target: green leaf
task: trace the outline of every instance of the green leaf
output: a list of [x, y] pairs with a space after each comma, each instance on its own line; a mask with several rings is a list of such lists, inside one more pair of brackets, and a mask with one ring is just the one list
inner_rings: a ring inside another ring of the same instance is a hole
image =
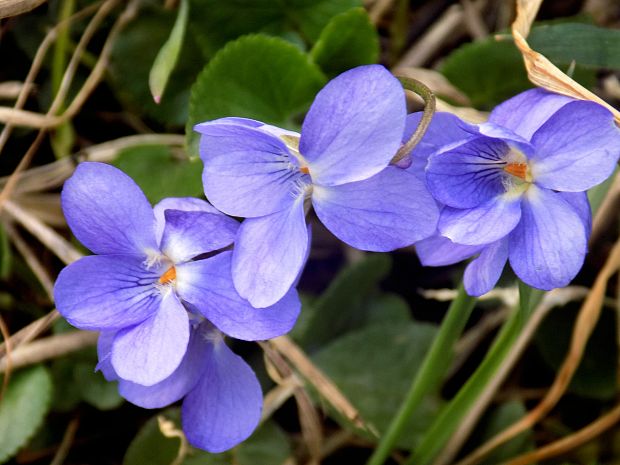
[[553, 62], [569, 65], [574, 60], [578, 65], [597, 68], [611, 68], [620, 69], [620, 31], [616, 29], [607, 29], [588, 24], [572, 23], [561, 23], [559, 24], [543, 25], [534, 27], [528, 37], [528, 41], [533, 49], [543, 54]]
[[[486, 414], [481, 421], [482, 427], [478, 430], [471, 436], [476, 439], [476, 445], [481, 445], [523, 417], [527, 412], [522, 402], [518, 401], [509, 401], [499, 406]], [[534, 449], [534, 444], [532, 436], [532, 431], [529, 429], [519, 434], [512, 439], [496, 449], [481, 462], [481, 465], [495, 465], [503, 462], [514, 456], [530, 451]]]
[[7, 234], [3, 226], [0, 223], [0, 279], [7, 279], [11, 275], [13, 264], [13, 255], [11, 245]]
[[118, 386], [117, 382], [110, 382], [105, 379], [101, 372], [95, 372], [95, 364], [83, 362], [76, 365], [74, 369], [74, 377], [82, 399], [100, 410], [111, 410], [120, 406], [125, 401], [118, 392]]
[[308, 309], [304, 309], [307, 313], [303, 326], [292, 334], [307, 350], [312, 351], [330, 341], [349, 330], [363, 326], [368, 316], [368, 299], [376, 290], [378, 282], [386, 277], [391, 267], [391, 261], [389, 256], [385, 254], [372, 254], [367, 256], [361, 261], [349, 266], [340, 272], [327, 289]]
[[202, 55], [191, 34], [186, 34], [177, 64], [172, 72], [169, 83], [166, 87], [166, 94], [159, 104], [154, 103], [149, 86], [149, 74], [158, 52], [167, 40], [175, 20], [174, 12], [151, 6], [142, 8], [139, 14], [129, 27], [123, 29], [115, 41], [110, 61], [109, 72], [112, 86], [123, 106], [136, 113], [153, 119], [167, 126], [182, 126], [186, 123], [188, 107], [190, 87], [204, 63]]
[[356, 8], [339, 15], [335, 16], [323, 30], [311, 53], [313, 60], [330, 76], [334, 76], [344, 71], [357, 66], [377, 62], [379, 55], [379, 42], [377, 32], [364, 8]]
[[277, 426], [274, 422], [268, 421], [259, 427], [247, 440], [240, 444], [236, 451], [234, 463], [240, 465], [272, 465], [283, 464], [292, 453], [291, 446], [288, 437], [282, 429]]
[[[618, 355], [616, 340], [616, 328], [614, 312], [604, 309], [598, 322], [586, 346], [586, 350], [579, 366], [569, 386], [568, 391], [579, 396], [596, 399], [607, 400], [614, 398], [617, 392], [617, 377]], [[540, 325], [535, 338], [536, 344], [545, 362], [555, 370], [558, 370], [565, 357], [568, 350], [578, 308], [574, 305], [569, 307], [554, 309]]]
[[[127, 450], [123, 460], [123, 465], [169, 465], [176, 459], [181, 440], [177, 437], [170, 438], [163, 435], [159, 428], [157, 417], [161, 415], [167, 420], [172, 421], [180, 430], [180, 408], [170, 408], [148, 420], [132, 441]], [[181, 465], [230, 465], [230, 453], [214, 454], [192, 449]]]
[[113, 164], [130, 176], [142, 189], [149, 200], [154, 203], [166, 197], [201, 196], [203, 192], [201, 176], [202, 166], [200, 160], [188, 160], [175, 157], [170, 147], [166, 146], [152, 145], [150, 146], [137, 146], [126, 149], [121, 152]]
[[361, 0], [283, 0], [275, 2], [271, 0], [192, 0], [192, 14], [190, 20], [190, 27], [200, 45], [205, 56], [209, 57], [228, 42], [246, 34], [263, 33], [278, 36], [305, 45], [314, 43], [327, 23], [335, 16], [352, 8], [361, 6]]
[[424, 436], [415, 450], [406, 463], [406, 465], [425, 465], [430, 464], [460, 424], [462, 420], [488, 384], [495, 376], [519, 336], [531, 314], [532, 309], [536, 304], [540, 295], [531, 291], [529, 308], [517, 307], [504, 324], [482, 362], [461, 388], [455, 397], [443, 408], [430, 427], [425, 431]]
[[[387, 428], [405, 396], [410, 384], [410, 380], [414, 377], [437, 332], [436, 326], [415, 322], [373, 326], [349, 333], [326, 346], [313, 357], [314, 361], [331, 378], [344, 394], [360, 412], [361, 416], [375, 426], [380, 432], [384, 432]], [[430, 397], [421, 403], [416, 415], [408, 421], [402, 440], [397, 444], [402, 447], [411, 447], [411, 440], [420, 436], [428, 427], [436, 413], [438, 406], [437, 398]], [[347, 427], [352, 427], [343, 418], [337, 418]]]
[[449, 55], [442, 66], [441, 71], [450, 81], [470, 98], [474, 106], [483, 109], [490, 109], [510, 97], [533, 86], [528, 80], [521, 55], [513, 43], [506, 41], [497, 41], [492, 38], [482, 40], [463, 45]]
[[12, 376], [7, 390], [0, 406], [0, 463], [4, 462], [18, 451], [33, 435], [40, 426], [48, 410], [52, 391], [52, 383], [50, 375], [44, 366], [40, 365], [20, 371]]
[[199, 75], [191, 90], [189, 118], [186, 128], [188, 146], [190, 155], [197, 155], [198, 136], [193, 130], [194, 125], [201, 122], [227, 116], [235, 116], [252, 118], [280, 126], [291, 126], [293, 116], [307, 109], [315, 94], [325, 82], [325, 78], [317, 66], [309, 60], [308, 56], [286, 41], [261, 35], [244, 36], [230, 43], [217, 54]]
[[178, 60], [182, 45], [187, 23], [189, 11], [189, 0], [181, 0], [178, 14], [173, 28], [169, 37], [160, 50], [151, 69], [149, 76], [149, 85], [151, 93], [155, 102], [159, 103], [164, 92], [170, 76]]

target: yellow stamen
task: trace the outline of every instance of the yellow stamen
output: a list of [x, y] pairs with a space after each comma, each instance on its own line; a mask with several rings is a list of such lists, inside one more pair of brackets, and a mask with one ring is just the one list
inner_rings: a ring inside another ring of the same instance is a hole
[[306, 166], [304, 166], [300, 168], [300, 172], [305, 174], [309, 174], [310, 172], [309, 173], [309, 168]]
[[505, 171], [510, 174], [521, 179], [526, 180], [528, 166], [527, 163], [508, 163], [504, 168]]
[[166, 284], [170, 283], [176, 279], [176, 270], [174, 266], [171, 266], [159, 279], [159, 283], [162, 284]]

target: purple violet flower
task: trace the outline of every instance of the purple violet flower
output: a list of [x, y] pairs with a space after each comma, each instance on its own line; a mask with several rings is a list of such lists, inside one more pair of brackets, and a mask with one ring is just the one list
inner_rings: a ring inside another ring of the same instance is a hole
[[144, 408], [162, 408], [183, 398], [181, 415], [182, 427], [189, 442], [194, 446], [215, 453], [227, 450], [249, 437], [259, 423], [263, 401], [261, 387], [253, 371], [245, 361], [230, 350], [224, 341], [224, 335], [205, 319], [194, 319], [192, 323], [189, 344], [183, 359], [175, 371], [166, 379], [152, 386], [144, 386], [119, 378], [110, 361], [115, 332], [103, 332], [99, 338], [98, 351], [100, 362], [98, 366], [108, 381], [118, 381], [120, 394], [129, 401]]
[[[257, 422], [255, 412], [260, 412], [262, 400], [258, 384], [250, 368], [221, 342], [221, 333], [243, 340], [261, 340], [283, 335], [292, 328], [301, 309], [296, 291], [292, 289], [272, 307], [257, 309], [253, 307], [234, 290], [231, 274], [232, 252], [227, 249], [233, 242], [240, 223], [227, 217], [202, 200], [187, 198], [166, 198], [152, 208], [137, 184], [119, 170], [103, 163], [81, 163], [62, 189], [62, 206], [67, 222], [76, 237], [97, 255], [83, 257], [62, 270], [56, 282], [54, 292], [57, 309], [71, 324], [81, 329], [102, 331], [106, 348], [105, 360], [117, 379], [144, 389], [155, 385], [161, 399], [179, 398], [186, 394], [188, 435], [196, 446], [214, 450], [231, 447], [251, 433]], [[207, 388], [196, 377], [193, 384], [183, 380], [188, 389], [176, 397], [187, 363], [211, 385]], [[138, 388], [133, 394], [121, 393], [139, 406], [150, 401], [141, 402]], [[199, 421], [194, 412], [211, 412]], [[231, 392], [217, 387], [235, 384]], [[247, 409], [248, 416], [238, 414], [240, 408]]]
[[[474, 125], [466, 123], [447, 113], [436, 113], [421, 144], [414, 149], [409, 170], [421, 173], [420, 168], [426, 164], [425, 175], [428, 188], [442, 207], [437, 234], [415, 245], [423, 265], [439, 266], [455, 263], [471, 256], [477, 256], [466, 268], [464, 282], [467, 293], [480, 296], [492, 289], [499, 278], [507, 260], [518, 277], [530, 286], [546, 290], [567, 285], [575, 276], [583, 264], [591, 225], [591, 213], [585, 190], [602, 182], [612, 173], [620, 155], [620, 133], [610, 112], [596, 103], [576, 100], [540, 89], [533, 89], [520, 94], [495, 108], [486, 124]], [[409, 117], [407, 134], [420, 118], [417, 114]]]
[[318, 94], [303, 123], [301, 136], [257, 121], [237, 118], [225, 118], [196, 125], [195, 130], [201, 134], [200, 151], [204, 164], [203, 181], [207, 197], [214, 206], [227, 214], [247, 218], [241, 225], [233, 254], [233, 278], [236, 290], [256, 307], [271, 305], [283, 296], [299, 276], [308, 252], [309, 232], [305, 218], [310, 203], [321, 222], [336, 236], [353, 247], [371, 251], [388, 251], [409, 245], [432, 234], [436, 227], [438, 210], [423, 182], [409, 173], [389, 164], [400, 146], [406, 118], [405, 97], [400, 83], [383, 66], [371, 65], [352, 69], [333, 79]]

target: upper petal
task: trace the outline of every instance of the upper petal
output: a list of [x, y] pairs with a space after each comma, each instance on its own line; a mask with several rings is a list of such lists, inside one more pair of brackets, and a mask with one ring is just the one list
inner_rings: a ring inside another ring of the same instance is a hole
[[113, 341], [116, 335], [116, 331], [105, 331], [100, 333], [97, 343], [97, 348], [98, 362], [95, 371], [101, 371], [104, 377], [108, 381], [116, 381], [119, 379], [111, 363], [111, 354]]
[[317, 95], [303, 123], [299, 150], [309, 163], [311, 176], [314, 182], [323, 185], [336, 185], [366, 179], [384, 169], [396, 153], [400, 145], [405, 123], [406, 112], [404, 91], [398, 80], [380, 65], [371, 65], [354, 68], [340, 75], [328, 83]]
[[503, 158], [509, 151], [508, 145], [501, 140], [485, 137], [478, 137], [456, 147], [431, 155], [426, 168], [427, 183], [430, 191], [435, 198], [446, 205], [457, 208], [471, 208], [479, 205], [505, 192], [503, 181], [505, 175], [503, 171], [505, 164]]
[[595, 103], [586, 101], [575, 101], [565, 105], [548, 119], [532, 137], [532, 143], [537, 151], [531, 161], [532, 175], [535, 183], [549, 189], [574, 192], [586, 190], [603, 181], [611, 175], [620, 155], [620, 130], [615, 126], [613, 115], [605, 108]]
[[166, 224], [161, 244], [161, 250], [175, 263], [181, 263], [199, 255], [223, 248], [229, 245], [234, 241], [239, 225], [237, 221], [225, 215], [196, 211], [165, 210], [165, 217]]
[[181, 298], [192, 305], [211, 322], [227, 335], [244, 340], [265, 340], [285, 334], [293, 327], [299, 314], [301, 306], [297, 293], [294, 289], [289, 290], [282, 299], [275, 304], [265, 308], [255, 308], [238, 294], [232, 283], [231, 268], [231, 252], [223, 252], [214, 257], [186, 263], [177, 267], [177, 289]]
[[182, 408], [182, 426], [189, 442], [194, 446], [215, 453], [230, 449], [248, 437], [255, 429], [260, 419], [263, 399], [260, 385], [251, 368], [238, 356], [233, 353], [221, 339], [209, 345], [203, 358], [206, 366], [198, 383], [185, 398]]
[[86, 256], [64, 268], [58, 276], [54, 289], [54, 298], [58, 310], [73, 326], [87, 330], [116, 330], [142, 322], [158, 310], [161, 298], [155, 287], [155, 283], [159, 277], [158, 273], [145, 269], [142, 257], [123, 255]]
[[588, 197], [586, 192], [560, 192], [560, 194], [573, 208], [579, 215], [586, 230], [586, 235], [588, 239], [591, 233], [592, 225], [592, 212]]
[[441, 234], [460, 244], [471, 245], [489, 244], [498, 240], [510, 233], [518, 223], [521, 217], [521, 197], [509, 194], [502, 194], [474, 208], [468, 209], [460, 209], [445, 207], [442, 211], [438, 227]]
[[[446, 112], [435, 112], [429, 125], [422, 139], [415, 147], [411, 154], [414, 157], [422, 158], [426, 160], [432, 154], [441, 150], [445, 150], [452, 146], [459, 145], [473, 138], [478, 137], [478, 130], [476, 126], [465, 122], [460, 119], [454, 114]], [[417, 112], [408, 115], [406, 121], [406, 126], [402, 141], [405, 144], [415, 131], [422, 120], [424, 112]]]
[[235, 287], [241, 296], [249, 301], [254, 307], [266, 307], [274, 304], [284, 296], [295, 282], [306, 260], [308, 244], [308, 232], [305, 222], [304, 204], [303, 196], [299, 196], [295, 203], [287, 210], [263, 217], [246, 219], [241, 225], [233, 252], [232, 274]]
[[121, 379], [119, 383], [119, 393], [126, 399], [134, 404], [144, 408], [161, 408], [177, 401], [186, 395], [197, 383], [206, 367], [205, 358], [211, 355], [210, 342], [196, 329], [192, 329], [187, 350], [180, 364], [172, 374], [159, 383], [149, 386], [145, 386]]
[[170, 291], [162, 298], [160, 309], [152, 316], [138, 325], [119, 331], [113, 343], [111, 363], [120, 378], [146, 386], [157, 384], [172, 374], [180, 364], [187, 349], [189, 338], [189, 319], [185, 309], [176, 296], [174, 292]]
[[451, 241], [450, 239], [439, 234], [436, 234], [415, 244], [417, 254], [421, 262], [425, 266], [444, 266], [457, 263], [479, 252], [485, 246], [475, 246], [458, 244]]
[[473, 260], [467, 267], [464, 274], [464, 286], [468, 294], [472, 296], [479, 296], [491, 291], [499, 279], [503, 270], [508, 257], [508, 246], [509, 240], [505, 238], [489, 245], [484, 248], [478, 257]]
[[282, 140], [264, 131], [244, 125], [232, 124], [218, 120], [197, 125], [196, 130], [202, 134], [200, 144], [200, 155], [204, 163], [203, 182], [207, 198], [215, 207], [229, 215], [245, 217], [256, 217], [270, 214], [284, 209], [294, 201], [293, 194], [297, 180], [306, 175], [300, 172], [295, 160]]
[[122, 253], [143, 255], [148, 251], [157, 249], [155, 234], [155, 220], [151, 206], [141, 190], [131, 178], [115, 167], [106, 164], [93, 162], [84, 162], [79, 164], [74, 173], [65, 183], [61, 195], [63, 213], [72, 232], [81, 243], [93, 252], [99, 254], [115, 254]]
[[533, 134], [556, 112], [566, 104], [575, 100], [565, 96], [547, 91], [543, 89], [538, 88], [525, 91], [497, 106], [492, 112], [489, 117], [490, 122], [508, 129], [529, 141]]
[[532, 185], [527, 191], [522, 204], [522, 217], [519, 224], [510, 235], [509, 256], [511, 266], [517, 275], [528, 285], [545, 290], [566, 286], [574, 277], [582, 266], [587, 248], [586, 229], [580, 216], [572, 206], [558, 193]]
[[435, 231], [439, 214], [436, 203], [426, 188], [425, 184], [412, 174], [397, 167], [389, 167], [367, 180], [328, 187], [314, 186], [312, 201], [318, 217], [332, 233], [348, 244], [359, 249], [375, 251], [388, 251], [407, 246], [431, 235]]
[[156, 219], [156, 235], [157, 243], [160, 245], [165, 226], [165, 211], [168, 210], [195, 211], [217, 214], [224, 216], [220, 211], [204, 200], [191, 197], [185, 197], [181, 198], [164, 198], [153, 207], [153, 211]]

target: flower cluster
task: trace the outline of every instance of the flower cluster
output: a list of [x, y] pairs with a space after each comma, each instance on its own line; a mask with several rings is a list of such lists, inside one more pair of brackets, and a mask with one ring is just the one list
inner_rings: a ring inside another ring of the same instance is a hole
[[[250, 341], [269, 339], [289, 332], [301, 309], [295, 286], [310, 252], [311, 230], [306, 218], [311, 208], [330, 232], [351, 246], [367, 251], [388, 251], [415, 244], [423, 264], [438, 266], [475, 257], [466, 269], [465, 284], [469, 294], [480, 295], [495, 286], [507, 259], [518, 276], [529, 285], [545, 289], [566, 285], [581, 268], [590, 228], [590, 210], [584, 191], [609, 177], [620, 154], [620, 134], [610, 113], [601, 106], [537, 90], [528, 91], [497, 107], [486, 124], [470, 125], [445, 112], [436, 114], [422, 142], [403, 160], [393, 164], [394, 155], [416, 128], [421, 114], [406, 115], [405, 94], [398, 80], [380, 65], [353, 68], [330, 82], [316, 97], [299, 134], [245, 118], [225, 118], [198, 124], [206, 201], [192, 198], [167, 198], [152, 208], [139, 187], [126, 175], [107, 164], [84, 162], [64, 185], [61, 202], [67, 222], [77, 239], [96, 255], [81, 258], [61, 271], [54, 290], [57, 309], [77, 328], [100, 331], [98, 367], [107, 379], [118, 381], [120, 394], [133, 403], [148, 408], [162, 407], [183, 399], [182, 425], [191, 444], [213, 452], [226, 450], [249, 436], [258, 423], [262, 402], [261, 388], [251, 368], [228, 348], [224, 336]], [[242, 223], [226, 215], [244, 218]]]
[[[415, 170], [424, 164], [427, 187], [442, 208], [436, 234], [418, 243], [417, 250], [423, 264], [437, 266], [455, 263], [469, 257], [475, 257], [467, 266], [464, 278], [465, 289], [472, 295], [483, 295], [495, 286], [507, 261], [520, 279], [530, 286], [545, 290], [566, 286], [575, 276], [583, 264], [591, 225], [591, 215], [586, 190], [602, 182], [612, 173], [620, 155], [620, 133], [610, 112], [596, 103], [576, 100], [539, 89], [533, 89], [520, 94], [498, 106], [491, 114], [488, 122], [477, 126], [466, 123], [447, 113], [436, 114], [422, 143], [412, 153], [408, 170]], [[410, 115], [412, 125], [419, 120], [420, 115]]]

